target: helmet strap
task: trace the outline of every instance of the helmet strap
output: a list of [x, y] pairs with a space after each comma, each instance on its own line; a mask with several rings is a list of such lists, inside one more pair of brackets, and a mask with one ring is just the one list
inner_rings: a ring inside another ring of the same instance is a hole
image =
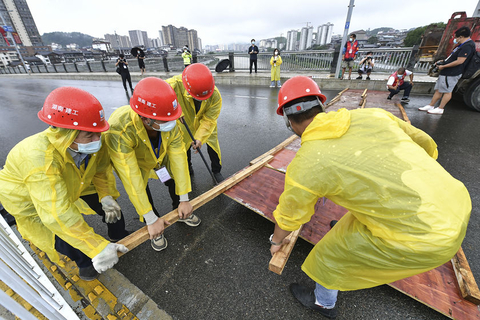
[[318, 97], [316, 97], [316, 102], [315, 100], [303, 102], [299, 102], [292, 105], [283, 109], [284, 115], [291, 115], [303, 113], [313, 108], [313, 107], [320, 106], [322, 110], [323, 113], [325, 109], [324, 106]]

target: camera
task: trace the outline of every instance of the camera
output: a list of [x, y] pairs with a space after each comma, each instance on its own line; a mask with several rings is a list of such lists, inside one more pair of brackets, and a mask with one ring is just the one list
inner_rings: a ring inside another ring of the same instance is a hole
[[440, 65], [444, 65], [445, 63], [441, 61], [434, 63], [431, 70], [431, 73], [439, 73], [440, 70], [439, 70], [438, 66]]

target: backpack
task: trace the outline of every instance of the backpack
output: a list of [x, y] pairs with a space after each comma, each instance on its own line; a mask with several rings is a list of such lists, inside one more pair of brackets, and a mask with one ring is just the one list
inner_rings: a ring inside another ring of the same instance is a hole
[[472, 77], [480, 68], [480, 52], [476, 51], [474, 53], [466, 63], [463, 70], [462, 79], [468, 79]]

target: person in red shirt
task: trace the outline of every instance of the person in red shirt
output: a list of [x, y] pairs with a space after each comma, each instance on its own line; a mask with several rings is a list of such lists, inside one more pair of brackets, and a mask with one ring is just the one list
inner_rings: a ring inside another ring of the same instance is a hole
[[351, 74], [354, 63], [354, 61], [358, 53], [358, 41], [356, 40], [356, 36], [355, 34], [351, 34], [343, 49], [342, 68], [342, 75], [341, 79], [343, 79], [347, 66], [349, 69], [349, 74], [348, 78], [350, 81], [351, 77]]

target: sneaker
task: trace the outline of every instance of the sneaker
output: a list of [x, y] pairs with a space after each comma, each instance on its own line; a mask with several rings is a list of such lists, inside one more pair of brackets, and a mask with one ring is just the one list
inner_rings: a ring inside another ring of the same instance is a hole
[[270, 86], [271, 88], [275, 87], [275, 82], [273, 81], [272, 80]]
[[330, 224], [330, 228], [332, 228], [339, 222], [336, 220], [331, 220], [329, 226]]
[[186, 224], [189, 226], [194, 227], [198, 226], [201, 222], [201, 219], [197, 216], [195, 214], [191, 214], [188, 218], [184, 219], [179, 219], [178, 221]]
[[[363, 79], [363, 77], [361, 76], [359, 76], [355, 79]], [[367, 77], [367, 79], [368, 79], [368, 78]]]
[[391, 100], [392, 98], [393, 97], [389, 96], [388, 95], [387, 100]]
[[282, 87], [280, 83], [278, 86], [277, 84], [277, 88], [281, 88]]
[[315, 298], [314, 291], [307, 288], [296, 283], [290, 284], [290, 290], [293, 296], [303, 305], [308, 308], [318, 312], [324, 316], [332, 319], [336, 318], [337, 314], [337, 308], [328, 309], [315, 304]]
[[82, 280], [87, 281], [91, 281], [97, 278], [98, 277], [98, 273], [93, 266], [93, 265], [88, 266], [90, 267], [80, 268], [79, 269], [79, 276]]
[[274, 85], [270, 85], [270, 88], [274, 88], [275, 86]]
[[224, 180], [225, 180], [223, 176], [219, 171], [218, 173], [214, 173], [214, 176], [217, 182], [219, 183], [223, 181]]
[[369, 76], [368, 77], [367, 75], [366, 80], [371, 80]]
[[437, 114], [442, 115], [444, 113], [444, 109], [436, 108], [432, 109], [431, 109], [427, 111], [430, 114]]
[[409, 98], [405, 97], [404, 96], [401, 100], [401, 102], [407, 103], [411, 100]]
[[167, 248], [168, 243], [166, 239], [163, 234], [159, 237], [151, 240], [151, 244], [152, 248], [156, 251], [161, 251]]
[[426, 111], [434, 109], [435, 107], [430, 105], [426, 105], [426, 106], [418, 108], [418, 110], [422, 111]]

